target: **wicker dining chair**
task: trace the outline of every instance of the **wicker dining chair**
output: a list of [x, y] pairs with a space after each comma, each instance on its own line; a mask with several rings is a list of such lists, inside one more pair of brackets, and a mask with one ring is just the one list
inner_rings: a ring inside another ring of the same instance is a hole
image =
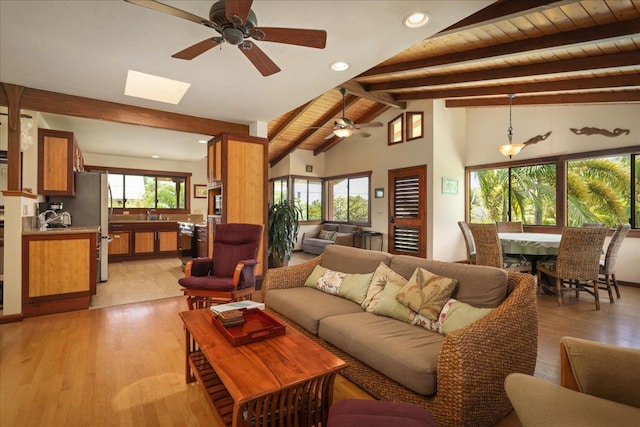
[[468, 225], [470, 229], [475, 243], [476, 253], [476, 264], [496, 267], [510, 271], [523, 272], [531, 272], [532, 266], [531, 262], [522, 257], [517, 257], [503, 256], [501, 244], [498, 234], [496, 223], [483, 224], [471, 223]]
[[523, 223], [519, 221], [500, 221], [496, 222], [498, 233], [520, 233], [524, 232]]
[[464, 238], [466, 247], [467, 259], [467, 264], [476, 264], [476, 252], [473, 237], [469, 228], [468, 224], [464, 221], [458, 221], [459, 228], [460, 228]]
[[615, 302], [614, 301], [612, 290], [612, 284], [615, 289], [617, 298], [620, 298], [620, 293], [617, 281], [615, 275], [616, 264], [619, 250], [622, 242], [630, 230], [630, 224], [621, 224], [616, 229], [610, 241], [606, 252], [605, 259], [600, 261], [599, 270], [599, 280], [598, 278], [599, 289], [603, 289], [607, 290], [611, 304]]
[[542, 261], [537, 264], [538, 288], [545, 287], [541, 275], [545, 274], [555, 279], [555, 290], [558, 300], [558, 305], [563, 305], [563, 292], [570, 291], [575, 291], [578, 298], [580, 290], [589, 293], [595, 298], [596, 311], [600, 309], [598, 290], [599, 262], [607, 230], [605, 227], [564, 227], [556, 261]]

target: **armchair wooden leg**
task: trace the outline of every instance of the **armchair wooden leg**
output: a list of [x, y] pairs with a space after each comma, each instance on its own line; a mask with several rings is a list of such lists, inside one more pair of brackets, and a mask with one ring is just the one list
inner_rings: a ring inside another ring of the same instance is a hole
[[558, 301], [558, 305], [562, 306], [563, 305], [562, 288], [562, 282], [560, 278], [556, 278], [556, 288]]

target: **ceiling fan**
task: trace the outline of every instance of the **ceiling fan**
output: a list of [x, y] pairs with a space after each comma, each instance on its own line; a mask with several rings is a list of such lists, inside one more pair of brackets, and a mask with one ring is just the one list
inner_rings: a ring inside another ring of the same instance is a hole
[[221, 36], [206, 39], [191, 46], [173, 55], [174, 58], [190, 60], [225, 42], [237, 46], [243, 54], [247, 57], [264, 77], [279, 72], [280, 68], [253, 42], [249, 38], [259, 41], [267, 41], [323, 49], [326, 44], [326, 31], [321, 30], [267, 27], [258, 27], [257, 17], [251, 9], [253, 0], [219, 0], [211, 6], [208, 20], [154, 0], [124, 0], [127, 2], [191, 21], [216, 30]]
[[353, 134], [363, 137], [368, 137], [372, 135], [359, 129], [364, 128], [382, 127], [383, 123], [379, 122], [361, 123], [354, 123], [354, 121], [346, 117], [345, 108], [345, 97], [348, 90], [344, 88], [340, 88], [339, 90], [342, 95], [342, 117], [335, 118], [334, 125], [330, 128], [334, 131], [324, 138], [329, 139], [334, 136], [344, 138], [351, 136]]

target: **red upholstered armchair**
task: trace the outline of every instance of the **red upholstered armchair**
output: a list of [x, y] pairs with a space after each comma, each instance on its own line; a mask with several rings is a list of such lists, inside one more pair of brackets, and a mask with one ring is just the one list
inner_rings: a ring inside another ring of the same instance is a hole
[[183, 292], [187, 297], [189, 309], [204, 308], [209, 306], [213, 303], [224, 303], [247, 299], [251, 299], [252, 294], [255, 290], [255, 278], [254, 269], [257, 262], [256, 258], [263, 234], [263, 225], [249, 224], [216, 224], [215, 229], [213, 247], [213, 258], [195, 258], [188, 262], [185, 268], [185, 277], [179, 279], [179, 283], [183, 288]]

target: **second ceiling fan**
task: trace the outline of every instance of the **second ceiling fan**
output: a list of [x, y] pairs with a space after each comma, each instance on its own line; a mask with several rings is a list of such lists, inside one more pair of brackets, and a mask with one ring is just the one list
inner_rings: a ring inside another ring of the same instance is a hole
[[258, 27], [257, 17], [251, 9], [253, 0], [219, 0], [210, 7], [209, 20], [154, 0], [124, 0], [131, 3], [194, 22], [216, 30], [221, 36], [208, 38], [189, 47], [173, 55], [174, 58], [190, 60], [225, 42], [238, 47], [263, 76], [268, 76], [280, 71], [279, 67], [249, 38], [259, 41], [267, 41], [323, 49], [326, 44], [326, 31], [322, 30], [272, 27]]
[[324, 138], [329, 139], [334, 136], [342, 138], [348, 137], [354, 134], [363, 137], [368, 137], [372, 135], [359, 129], [364, 128], [382, 127], [383, 123], [379, 122], [361, 123], [356, 123], [352, 120], [346, 117], [346, 112], [345, 97], [348, 90], [344, 88], [340, 88], [339, 90], [342, 95], [342, 117], [336, 117], [334, 120], [334, 125], [330, 128], [334, 131]]

